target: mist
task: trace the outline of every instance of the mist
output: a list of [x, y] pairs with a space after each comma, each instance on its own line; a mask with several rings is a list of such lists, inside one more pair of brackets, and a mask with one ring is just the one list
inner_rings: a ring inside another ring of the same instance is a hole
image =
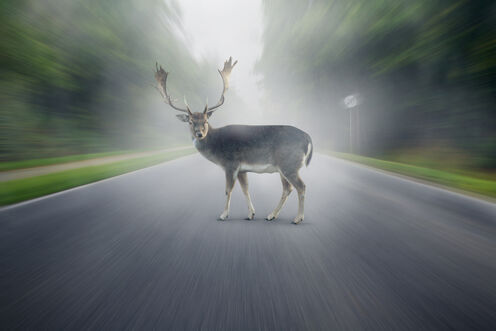
[[[495, 68], [490, 59], [495, 47], [480, 44], [494, 37], [494, 3], [488, 1], [447, 3], [388, 1], [383, 2], [363, 1], [316, 1], [302, 2], [273, 1], [264, 3], [264, 49], [256, 68], [263, 76], [262, 85], [264, 93], [263, 103], [264, 111], [309, 131], [323, 149], [350, 152], [350, 119], [352, 123], [352, 139], [356, 139], [359, 146], [358, 153], [382, 158], [399, 159], [429, 163], [433, 158], [442, 163], [444, 158], [460, 165], [477, 168], [494, 167], [495, 135], [494, 97], [495, 93]], [[348, 95], [360, 95], [360, 104], [354, 109], [347, 109], [342, 102]]]
[[[161, 148], [191, 143], [187, 127], [175, 118], [175, 111], [165, 104], [154, 87], [153, 70], [156, 61], [170, 72], [168, 88], [181, 105], [184, 95], [194, 111], [201, 111], [206, 103], [214, 104], [220, 96], [222, 82], [217, 71], [229, 56], [239, 61], [233, 73], [225, 104], [210, 120], [215, 127], [231, 124], [282, 124], [293, 125], [308, 131], [315, 140], [317, 149], [344, 152], [353, 152], [370, 156], [394, 159], [413, 159], [428, 163], [434, 158], [447, 158], [464, 168], [494, 168], [495, 124], [494, 108], [495, 76], [492, 46], [487, 46], [495, 25], [490, 18], [495, 9], [491, 2], [445, 4], [425, 2], [305, 1], [209, 1], [113, 1], [102, 3], [85, 3], [49, 0], [43, 2], [30, 1], [6, 6], [1, 11], [6, 33], [2, 36], [2, 124], [1, 143], [2, 159], [11, 160], [123, 149]], [[352, 109], [345, 107], [344, 100], [349, 95], [359, 96], [359, 105]]]

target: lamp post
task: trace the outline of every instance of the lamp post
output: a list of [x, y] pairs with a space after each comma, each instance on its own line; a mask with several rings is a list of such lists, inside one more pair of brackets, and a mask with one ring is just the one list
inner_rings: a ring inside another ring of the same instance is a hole
[[[343, 101], [346, 108], [349, 112], [349, 149], [350, 153], [354, 153], [355, 149], [359, 152], [360, 148], [359, 115], [359, 111], [357, 107], [359, 104], [358, 95], [348, 95]], [[353, 110], [356, 109], [356, 117], [354, 122], [354, 114]]]

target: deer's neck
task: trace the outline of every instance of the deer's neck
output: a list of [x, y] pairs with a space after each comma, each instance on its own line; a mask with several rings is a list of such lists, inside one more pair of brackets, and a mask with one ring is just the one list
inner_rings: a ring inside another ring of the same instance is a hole
[[217, 164], [220, 164], [221, 160], [217, 155], [218, 151], [215, 147], [215, 143], [217, 138], [217, 129], [211, 127], [208, 123], [208, 131], [207, 135], [204, 139], [198, 140], [200, 139], [193, 139], [194, 145], [196, 149], [200, 152], [200, 154], [209, 160]]

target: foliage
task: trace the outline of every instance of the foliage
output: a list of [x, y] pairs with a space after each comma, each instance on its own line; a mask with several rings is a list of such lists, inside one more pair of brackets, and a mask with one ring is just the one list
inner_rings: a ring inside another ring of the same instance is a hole
[[158, 122], [157, 105], [161, 102], [158, 94], [153, 88], [153, 68], [156, 60], [173, 69], [175, 74], [171, 89], [173, 96], [178, 89], [193, 94], [199, 87], [194, 78], [201, 69], [188, 53], [186, 47], [172, 31], [178, 23], [178, 14], [173, 3], [166, 4], [163, 0], [106, 0], [102, 1], [28, 0], [6, 0], [0, 6], [0, 103], [0, 160], [26, 159], [151, 146], [171, 143], [171, 134]]
[[442, 0], [431, 1], [383, 0], [372, 1], [358, 0], [337, 0], [289, 1], [265, 1], [264, 52], [257, 66], [258, 71], [264, 75], [263, 85], [265, 89], [267, 102], [273, 110], [290, 111], [302, 123], [311, 122], [313, 127], [326, 123], [326, 132], [319, 137], [322, 144], [331, 141], [334, 150], [345, 150], [347, 145], [348, 115], [341, 103], [346, 94], [359, 93], [362, 100], [360, 108], [363, 152], [372, 155], [379, 155], [400, 149], [440, 142], [469, 152], [474, 158], [474, 167], [496, 168], [496, 115], [494, 107], [496, 99], [496, 8], [494, 1]]

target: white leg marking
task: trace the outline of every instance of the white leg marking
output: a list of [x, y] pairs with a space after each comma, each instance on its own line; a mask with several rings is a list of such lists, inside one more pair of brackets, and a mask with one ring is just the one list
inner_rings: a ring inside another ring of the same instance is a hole
[[294, 219], [292, 223], [297, 224], [304, 220], [304, 202], [306, 186], [299, 176], [297, 170], [296, 172], [284, 174], [285, 179], [295, 187], [298, 193], [298, 202], [299, 200], [298, 209], [298, 213], [296, 217]]
[[224, 211], [222, 213], [219, 217], [219, 220], [224, 221], [228, 216], [230, 207], [231, 193], [230, 191], [227, 195], [227, 197]]
[[266, 219], [270, 221], [278, 217], [280, 212], [290, 193], [289, 191], [284, 191], [282, 196], [277, 206], [272, 213], [267, 216]]
[[228, 216], [230, 207], [231, 196], [232, 192], [237, 176], [237, 170], [233, 172], [230, 172], [232, 171], [226, 172], [226, 202], [224, 210], [220, 216], [219, 216], [218, 220], [224, 221]]
[[278, 217], [281, 210], [288, 197], [292, 190], [292, 186], [286, 178], [280, 172], [283, 188], [283, 192], [280, 200], [277, 206], [272, 213], [267, 216], [265, 219], [269, 221], [274, 219]]
[[294, 220], [293, 221], [294, 224], [298, 224], [304, 220], [304, 206], [305, 190], [301, 191], [298, 191], [298, 198], [299, 202], [298, 209], [298, 213]]
[[250, 220], [252, 220], [253, 219], [255, 214], [255, 210], [250, 197], [249, 193], [247, 193], [246, 198], [247, 198], [248, 204], [249, 214], [247, 218]]

